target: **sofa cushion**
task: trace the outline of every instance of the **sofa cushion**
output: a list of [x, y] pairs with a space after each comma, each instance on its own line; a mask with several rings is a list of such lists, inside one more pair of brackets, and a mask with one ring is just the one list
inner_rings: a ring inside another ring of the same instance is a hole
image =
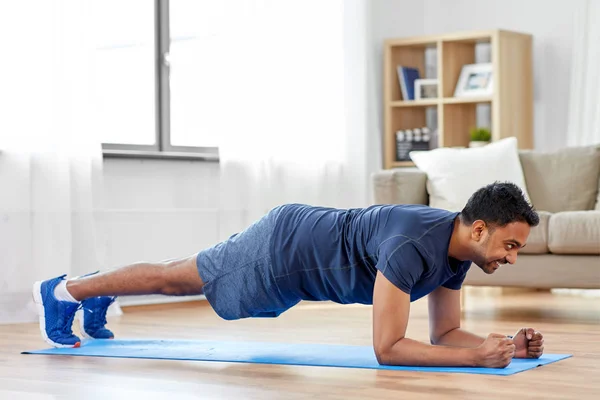
[[544, 211], [538, 211], [540, 221], [538, 226], [531, 228], [530, 234], [527, 240], [526, 246], [519, 252], [523, 254], [544, 254], [549, 252], [548, 245], [548, 230], [549, 220], [552, 214]]
[[588, 147], [566, 148], [556, 152], [549, 153], [534, 151], [520, 150], [519, 155], [528, 191], [533, 206], [538, 210], [553, 212], [568, 211], [591, 210], [595, 207], [600, 175], [600, 150], [595, 146]]
[[557, 254], [589, 254], [600, 255], [600, 211], [574, 211], [555, 213], [550, 218], [548, 228], [548, 245], [550, 252]]
[[497, 181], [509, 181], [520, 187], [524, 194], [528, 198], [525, 182], [518, 154], [516, 137], [509, 137], [478, 148], [438, 148], [427, 151], [413, 151], [408, 153], [416, 166], [427, 174], [427, 189], [429, 196], [429, 206], [454, 211], [461, 211], [473, 193], [482, 187]]

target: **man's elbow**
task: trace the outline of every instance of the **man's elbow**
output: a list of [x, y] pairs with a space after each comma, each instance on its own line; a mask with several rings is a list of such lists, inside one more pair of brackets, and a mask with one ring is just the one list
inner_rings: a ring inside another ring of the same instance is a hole
[[381, 365], [389, 365], [390, 356], [389, 356], [392, 350], [392, 346], [388, 345], [382, 346], [384, 345], [376, 344], [372, 347], [375, 352], [375, 358], [377, 358], [377, 362]]
[[377, 360], [380, 365], [395, 365], [393, 354], [393, 348], [395, 344], [389, 345], [384, 346], [380, 345], [375, 345], [374, 348], [375, 355]]
[[383, 349], [377, 348], [375, 348], [375, 354], [377, 361], [380, 365], [389, 365], [387, 364], [388, 356], [387, 358], [388, 351]]

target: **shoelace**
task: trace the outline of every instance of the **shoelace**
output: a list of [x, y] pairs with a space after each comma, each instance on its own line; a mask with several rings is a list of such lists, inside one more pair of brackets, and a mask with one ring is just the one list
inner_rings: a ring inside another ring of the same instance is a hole
[[[116, 297], [112, 297], [108, 303], [100, 305], [97, 309], [99, 312], [95, 314], [94, 310], [88, 308], [84, 308], [84, 312], [86, 311], [90, 313], [93, 317], [90, 325], [90, 329], [97, 330], [104, 327], [107, 323], [106, 316], [106, 312], [109, 306], [115, 301]], [[101, 319], [97, 318], [102, 315]]]
[[75, 315], [78, 310], [82, 308], [81, 302], [80, 303], [72, 304], [65, 305], [64, 314], [68, 315], [67, 319], [65, 324], [62, 324], [61, 330], [64, 334], [69, 335], [73, 335], [72, 329], [72, 325]]

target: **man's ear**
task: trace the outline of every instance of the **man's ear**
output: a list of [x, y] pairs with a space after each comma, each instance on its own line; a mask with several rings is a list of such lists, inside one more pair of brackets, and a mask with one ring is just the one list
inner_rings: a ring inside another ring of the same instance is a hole
[[482, 220], [477, 220], [473, 222], [471, 229], [471, 238], [475, 241], [479, 241], [482, 239], [485, 232], [487, 228], [487, 224]]

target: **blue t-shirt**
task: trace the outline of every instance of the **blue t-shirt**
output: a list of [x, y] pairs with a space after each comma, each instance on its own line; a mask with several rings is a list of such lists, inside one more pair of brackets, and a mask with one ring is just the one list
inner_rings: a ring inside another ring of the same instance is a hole
[[448, 256], [448, 248], [455, 221], [458, 213], [419, 205], [380, 205], [359, 209], [337, 209], [296, 204], [282, 206], [275, 227], [272, 246], [273, 274], [282, 291], [290, 292], [304, 300], [328, 300], [345, 304], [351, 303], [372, 304], [375, 278], [378, 270], [397, 287], [410, 295], [412, 301], [419, 299], [440, 286], [459, 290], [472, 261], [459, 261]]

